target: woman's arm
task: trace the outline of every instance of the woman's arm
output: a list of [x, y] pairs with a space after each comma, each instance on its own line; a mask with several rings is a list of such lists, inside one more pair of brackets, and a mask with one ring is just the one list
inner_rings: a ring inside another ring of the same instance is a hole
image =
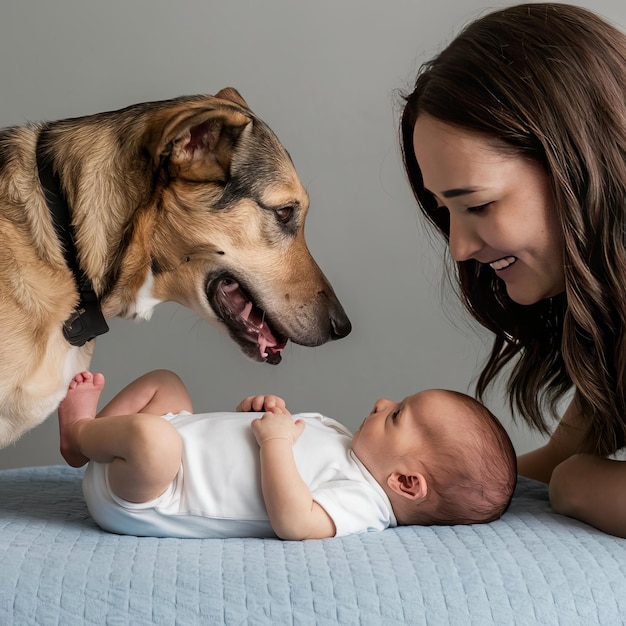
[[569, 406], [551, 438], [545, 446], [518, 457], [518, 474], [550, 483], [549, 491], [550, 503], [556, 512], [586, 522], [605, 532], [621, 537], [626, 537], [626, 500], [623, 496], [626, 491], [626, 462], [614, 460], [584, 453], [583, 441], [586, 424], [575, 397]]
[[266, 412], [263, 417], [252, 421], [252, 428], [260, 447], [261, 479], [263, 495], [270, 522], [275, 533], [282, 539], [295, 540], [332, 537], [336, 531], [334, 523], [323, 507], [313, 500], [310, 490], [299, 474], [293, 453], [293, 445], [304, 429], [304, 422], [298, 420], [294, 422], [290, 414], [284, 409], [277, 407], [270, 412]]
[[623, 495], [626, 491], [626, 462], [605, 458], [588, 454], [575, 454], [559, 465], [552, 474], [549, 490], [550, 503], [556, 512], [588, 523], [603, 531], [623, 538], [626, 537], [626, 500]]
[[573, 455], [581, 452], [581, 446], [583, 442], [586, 426], [575, 396], [569, 405], [554, 433], [545, 445], [533, 451], [524, 454], [518, 457], [518, 474], [544, 482], [549, 483], [555, 467]]

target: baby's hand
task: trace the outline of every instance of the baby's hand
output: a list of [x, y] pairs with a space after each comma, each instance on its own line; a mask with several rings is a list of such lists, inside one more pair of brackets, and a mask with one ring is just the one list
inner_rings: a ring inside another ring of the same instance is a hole
[[303, 432], [305, 425], [304, 421], [299, 419], [294, 421], [291, 415], [285, 408], [279, 407], [274, 407], [270, 410], [265, 412], [262, 417], [252, 420], [251, 427], [255, 436], [259, 446], [272, 439], [286, 439], [293, 445]]
[[237, 412], [257, 412], [268, 411], [275, 407], [285, 409], [286, 405], [285, 401], [280, 397], [273, 395], [257, 395], [245, 398], [244, 400], [240, 402], [236, 409]]

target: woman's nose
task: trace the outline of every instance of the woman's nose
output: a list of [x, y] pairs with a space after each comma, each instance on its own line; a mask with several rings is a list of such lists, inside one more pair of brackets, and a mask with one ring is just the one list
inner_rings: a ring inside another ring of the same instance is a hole
[[453, 216], [451, 211], [449, 231], [449, 246], [450, 252], [455, 261], [460, 262], [475, 258], [477, 254], [484, 244], [473, 227], [462, 217]]

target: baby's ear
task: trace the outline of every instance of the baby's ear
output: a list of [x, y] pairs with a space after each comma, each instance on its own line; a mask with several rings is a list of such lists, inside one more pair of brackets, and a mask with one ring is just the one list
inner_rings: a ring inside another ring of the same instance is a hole
[[388, 477], [387, 482], [388, 486], [397, 494], [410, 500], [415, 501], [425, 498], [428, 492], [428, 486], [424, 475], [420, 473], [410, 475], [406, 475], [398, 472], [394, 472]]

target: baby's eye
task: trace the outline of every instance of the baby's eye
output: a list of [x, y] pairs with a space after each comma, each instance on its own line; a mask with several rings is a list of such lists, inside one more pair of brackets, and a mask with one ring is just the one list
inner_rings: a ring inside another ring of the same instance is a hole
[[400, 411], [398, 410], [397, 410], [393, 412], [391, 416], [391, 419], [395, 421]]

